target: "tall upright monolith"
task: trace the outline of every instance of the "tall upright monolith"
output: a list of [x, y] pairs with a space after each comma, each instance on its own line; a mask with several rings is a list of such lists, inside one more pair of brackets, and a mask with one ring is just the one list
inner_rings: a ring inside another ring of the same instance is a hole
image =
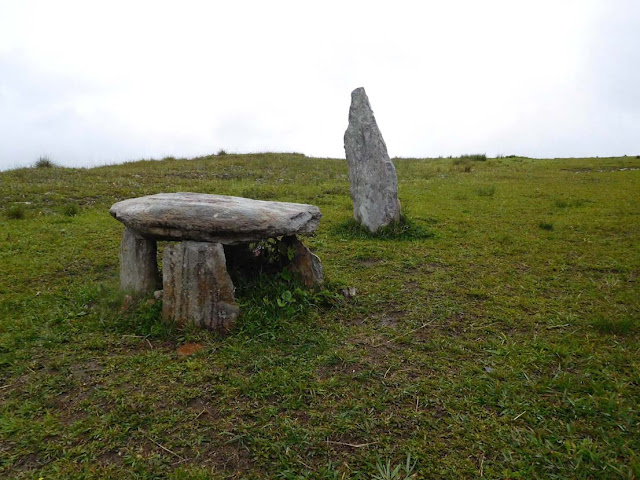
[[401, 210], [398, 194], [397, 176], [395, 168], [388, 154], [386, 145], [377, 124], [364, 88], [360, 87], [351, 92], [351, 104], [349, 112], [349, 124], [344, 136], [344, 145], [349, 172], [350, 190], [353, 202], [354, 216], [355, 220], [372, 232], [400, 220]]

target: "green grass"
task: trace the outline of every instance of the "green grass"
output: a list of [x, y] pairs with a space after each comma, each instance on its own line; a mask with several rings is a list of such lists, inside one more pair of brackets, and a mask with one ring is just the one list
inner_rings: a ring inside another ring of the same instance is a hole
[[430, 238], [435, 234], [428, 229], [426, 225], [419, 223], [410, 217], [403, 214], [399, 221], [383, 227], [372, 234], [368, 229], [357, 222], [354, 218], [350, 218], [339, 224], [333, 229], [333, 233], [345, 239], [371, 239], [394, 240], [398, 241], [405, 240], [416, 240]]
[[26, 207], [22, 204], [16, 204], [18, 205], [13, 205], [8, 208], [5, 212], [5, 218], [9, 220], [23, 220], [26, 216]]
[[68, 203], [70, 204], [63, 205], [61, 209], [61, 212], [65, 215], [71, 217], [78, 215], [79, 211], [79, 210], [78, 206], [74, 203]]
[[467, 160], [474, 161], [484, 161], [488, 160], [486, 154], [482, 153], [483, 154], [466, 154], [461, 156], [460, 159], [463, 161]]
[[479, 196], [487, 197], [491, 197], [495, 194], [496, 190], [496, 186], [494, 185], [490, 185], [488, 186], [481, 186], [476, 189], [476, 194]]
[[550, 232], [554, 228], [552, 223], [548, 222], [540, 222], [539, 225], [540, 228], [544, 230], [549, 230]]
[[[299, 154], [230, 154], [187, 160], [170, 158], [89, 169], [26, 168], [0, 172], [0, 478], [24, 479], [151, 478], [353, 479], [404, 478], [410, 469], [416, 478], [630, 479], [640, 477], [640, 377], [640, 286], [640, 164], [636, 157], [534, 160], [521, 157], [462, 162], [452, 159], [395, 159], [405, 220], [384, 235], [372, 236], [354, 226], [345, 160], [307, 158]], [[144, 297], [123, 310], [123, 295], [118, 290], [118, 249], [123, 226], [108, 215], [109, 205], [122, 199], [161, 192], [181, 191], [241, 195], [318, 205], [324, 215], [316, 235], [304, 240], [322, 260], [329, 283], [324, 290], [304, 290], [289, 277], [234, 277], [242, 313], [236, 330], [226, 337], [163, 323], [160, 303]], [[201, 351], [184, 359], [176, 354], [177, 347], [192, 341], [204, 345]], [[336, 294], [340, 286], [357, 287], [357, 296], [348, 300]], [[23, 220], [12, 219], [11, 208], [20, 205]]]

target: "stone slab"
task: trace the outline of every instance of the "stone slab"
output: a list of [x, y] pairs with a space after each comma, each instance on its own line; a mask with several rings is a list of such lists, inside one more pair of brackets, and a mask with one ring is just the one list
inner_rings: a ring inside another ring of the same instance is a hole
[[135, 293], [147, 293], [155, 291], [161, 283], [157, 265], [157, 247], [155, 241], [140, 237], [135, 231], [127, 227], [124, 231], [120, 249], [120, 268], [121, 288], [125, 291]]
[[308, 234], [315, 231], [321, 218], [320, 210], [316, 206], [305, 204], [256, 200], [239, 197], [183, 192], [178, 193], [163, 193], [125, 200], [114, 204], [110, 210], [112, 216], [143, 236], [161, 240], [188, 240], [232, 244], [251, 242], [269, 238], [299, 234]]
[[181, 325], [189, 323], [201, 328], [205, 328], [223, 333], [228, 332], [234, 325], [239, 312], [234, 296], [234, 287], [226, 268], [226, 262], [223, 246], [218, 243], [184, 241], [166, 246], [163, 257], [163, 316], [165, 320], [174, 321]]
[[300, 279], [305, 286], [310, 287], [323, 284], [324, 280], [324, 271], [319, 257], [313, 253], [301, 242], [294, 236], [284, 237], [283, 241], [289, 248], [293, 248], [294, 255], [288, 267], [291, 271], [299, 275]]

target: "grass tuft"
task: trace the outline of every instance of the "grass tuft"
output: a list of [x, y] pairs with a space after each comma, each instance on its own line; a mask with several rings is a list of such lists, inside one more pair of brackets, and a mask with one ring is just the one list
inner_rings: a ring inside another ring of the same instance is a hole
[[549, 222], [540, 222], [539, 224], [539, 228], [549, 231], [553, 230], [554, 228], [553, 224]]
[[385, 463], [378, 457], [376, 465], [377, 473], [371, 478], [374, 480], [410, 480], [415, 478], [414, 470], [417, 462], [412, 462], [411, 455], [409, 454], [406, 459], [405, 463], [401, 463], [393, 467], [389, 458]]
[[495, 185], [489, 185], [491, 186], [486, 186], [478, 187], [475, 192], [478, 196], [487, 197], [491, 197], [495, 194], [496, 190], [496, 189]]
[[10, 220], [20, 220], [26, 218], [26, 210], [23, 204], [19, 204], [17, 205], [13, 205], [7, 209], [5, 213], [5, 217]]
[[430, 238], [434, 236], [433, 232], [418, 224], [411, 218], [405, 215], [402, 215], [399, 222], [395, 222], [372, 233], [365, 227], [352, 218], [337, 225], [334, 229], [335, 234], [342, 237], [357, 239], [366, 239], [370, 238], [386, 240], [417, 240]]
[[601, 316], [592, 321], [592, 325], [595, 330], [603, 334], [620, 335], [620, 336], [632, 334], [637, 329], [637, 321], [630, 317], [625, 317], [616, 319]]
[[71, 203], [64, 205], [61, 210], [63, 215], [70, 217], [72, 217], [78, 215], [79, 211], [79, 207], [74, 203]]
[[460, 156], [459, 158], [463, 161], [467, 160], [472, 161], [484, 161], [488, 160], [486, 154], [482, 153], [483, 154], [465, 154]]
[[52, 168], [56, 166], [57, 166], [49, 157], [45, 156], [41, 156], [36, 162], [34, 165], [35, 168]]

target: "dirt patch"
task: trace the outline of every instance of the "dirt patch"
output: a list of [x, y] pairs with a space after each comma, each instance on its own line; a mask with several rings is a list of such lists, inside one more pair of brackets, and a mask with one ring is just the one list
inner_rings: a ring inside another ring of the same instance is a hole
[[358, 264], [359, 264], [366, 267], [371, 267], [379, 264], [383, 262], [383, 260], [379, 258], [375, 258], [371, 257], [373, 258], [365, 258], [357, 259]]
[[236, 473], [245, 472], [251, 468], [252, 462], [249, 452], [246, 447], [239, 445], [221, 443], [202, 450], [197, 450], [193, 463], [199, 466], [215, 465], [217, 471], [221, 470], [220, 469]]
[[400, 310], [395, 310], [388, 312], [384, 313], [379, 319], [379, 325], [383, 327], [396, 328], [405, 316], [405, 312]]
[[43, 467], [52, 460], [45, 460], [40, 452], [34, 452], [26, 455], [18, 459], [14, 465], [13, 464], [13, 469], [20, 471], [26, 471], [35, 469]]
[[59, 413], [58, 417], [63, 424], [68, 425], [74, 424], [76, 422], [85, 419], [88, 415], [85, 409], [79, 408], [79, 404], [89, 397], [89, 394], [87, 390], [83, 388], [78, 388], [63, 393], [54, 398], [54, 402], [55, 410]]
[[211, 423], [221, 417], [220, 411], [207, 399], [202, 397], [196, 397], [188, 401], [186, 405], [187, 408], [194, 413], [194, 421], [198, 421], [198, 423]]
[[316, 374], [317, 381], [323, 381], [332, 377], [343, 376], [353, 377], [365, 370], [368, 366], [358, 363], [353, 363], [341, 362], [334, 365], [327, 365], [318, 367]]
[[99, 362], [95, 360], [91, 360], [86, 362], [75, 364], [70, 366], [71, 374], [74, 381], [82, 384], [86, 384], [92, 382], [95, 378], [103, 369], [103, 365]]
[[310, 423], [311, 418], [307, 410], [302, 410], [298, 410], [283, 412], [279, 415], [294, 418], [299, 424], [306, 425]]
[[590, 173], [594, 172], [601, 173], [609, 172], [628, 171], [635, 171], [640, 170], [640, 166], [633, 165], [626, 167], [608, 166], [602, 167], [596, 170], [592, 168], [588, 167], [579, 167], [568, 169], [561, 169], [562, 171], [566, 171], [574, 173]]
[[120, 344], [114, 348], [113, 354], [137, 355], [141, 352], [145, 352], [153, 350], [157, 350], [165, 353], [176, 350], [177, 346], [175, 342], [155, 340], [151, 338], [147, 338], [143, 336], [133, 335], [126, 335], [128, 341]]
[[411, 291], [414, 292], [420, 289], [420, 285], [418, 281], [413, 280], [408, 282], [404, 285], [405, 290]]
[[96, 460], [98, 464], [102, 466], [106, 466], [121, 465], [123, 462], [122, 456], [115, 450], [110, 450], [97, 456]]

